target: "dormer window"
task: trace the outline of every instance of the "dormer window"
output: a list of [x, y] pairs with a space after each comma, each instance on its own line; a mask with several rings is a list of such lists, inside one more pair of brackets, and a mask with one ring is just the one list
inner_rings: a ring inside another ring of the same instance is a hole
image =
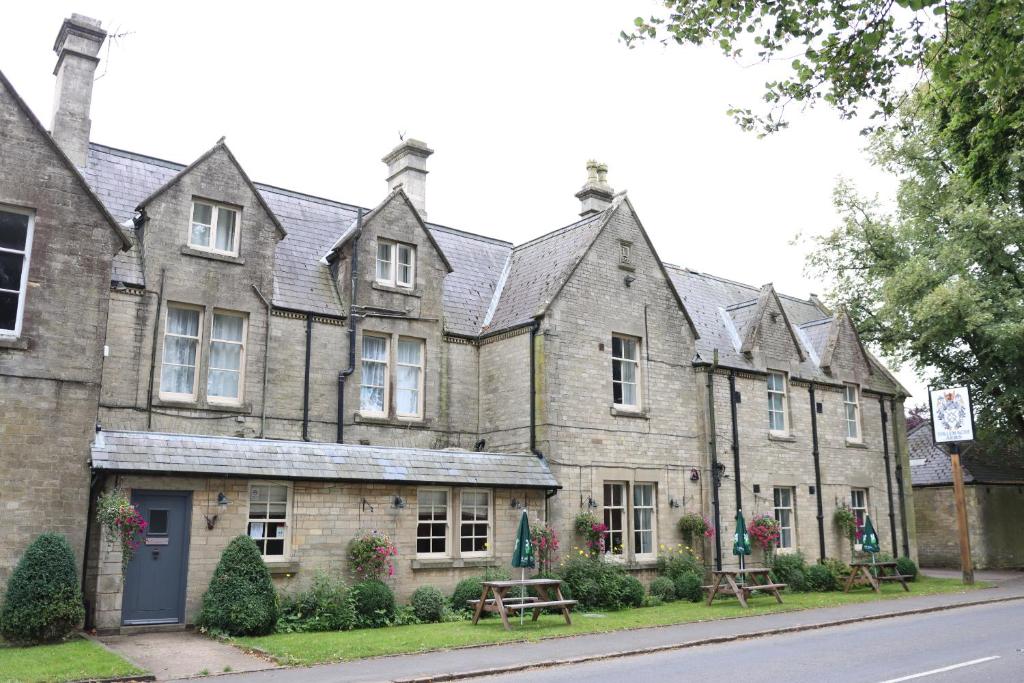
[[413, 288], [415, 280], [415, 247], [406, 244], [385, 240], [378, 240], [376, 260], [376, 281], [380, 284], [408, 288]]
[[234, 256], [238, 256], [238, 210], [233, 208], [202, 200], [193, 200], [191, 224], [189, 235], [189, 246], [196, 249]]

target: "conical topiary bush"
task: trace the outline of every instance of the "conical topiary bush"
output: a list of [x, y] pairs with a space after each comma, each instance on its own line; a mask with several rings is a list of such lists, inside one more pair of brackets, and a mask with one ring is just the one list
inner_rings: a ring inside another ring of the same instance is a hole
[[0, 634], [6, 640], [17, 643], [32, 643], [58, 640], [72, 631], [84, 617], [84, 608], [73, 553], [65, 536], [54, 533], [43, 533], [29, 545], [10, 578], [0, 615]]
[[203, 599], [202, 609], [197, 623], [200, 627], [233, 635], [264, 635], [273, 631], [278, 617], [278, 608], [276, 596], [269, 572], [254, 541], [247, 536], [241, 535], [232, 540], [224, 551]]

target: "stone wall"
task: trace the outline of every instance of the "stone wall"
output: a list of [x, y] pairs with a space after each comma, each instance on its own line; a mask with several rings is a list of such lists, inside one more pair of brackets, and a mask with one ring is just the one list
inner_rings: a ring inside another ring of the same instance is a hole
[[[976, 569], [1024, 567], [1024, 541], [1017, 531], [1020, 513], [1024, 506], [1024, 494], [1020, 485], [972, 485], [965, 486], [972, 559]], [[914, 510], [918, 530], [917, 542], [921, 566], [960, 568], [959, 535], [953, 486], [922, 486], [914, 489]]]

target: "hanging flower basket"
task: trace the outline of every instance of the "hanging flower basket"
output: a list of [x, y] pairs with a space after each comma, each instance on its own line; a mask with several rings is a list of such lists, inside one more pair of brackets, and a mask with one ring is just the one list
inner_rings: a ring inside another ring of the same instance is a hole
[[365, 530], [358, 533], [349, 546], [349, 559], [354, 572], [359, 580], [372, 579], [382, 580], [394, 576], [395, 570], [393, 559], [398, 553], [397, 548], [388, 535], [376, 530]]
[[126, 572], [128, 565], [141, 543], [138, 536], [146, 530], [147, 523], [125, 492], [120, 489], [113, 489], [98, 497], [96, 508], [96, 518], [101, 527], [107, 531], [111, 547], [119, 544], [122, 555], [122, 575]]
[[597, 517], [593, 514], [588, 512], [582, 512], [576, 515], [574, 523], [575, 530], [585, 543], [589, 555], [593, 557], [603, 554], [605, 550], [605, 535], [608, 529], [606, 525], [598, 521]]
[[748, 531], [753, 540], [766, 554], [770, 554], [774, 549], [778, 543], [780, 536], [780, 526], [778, 521], [772, 516], [762, 514], [754, 517], [748, 524]]
[[682, 515], [677, 523], [677, 527], [689, 546], [694, 547], [699, 540], [705, 538], [713, 538], [715, 534], [715, 530], [709, 519], [699, 514], [692, 513]]

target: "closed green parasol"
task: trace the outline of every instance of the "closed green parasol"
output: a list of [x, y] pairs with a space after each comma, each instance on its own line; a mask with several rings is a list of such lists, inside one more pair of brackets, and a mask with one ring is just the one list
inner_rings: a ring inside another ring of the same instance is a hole
[[[737, 509], [736, 522], [736, 530], [734, 534], [734, 541], [732, 553], [739, 557], [739, 566], [740, 570], [744, 570], [744, 556], [752, 554], [749, 534], [741, 508]], [[744, 577], [740, 576], [740, 582], [742, 583]]]
[[[525, 581], [525, 569], [535, 567], [535, 554], [532, 542], [527, 512], [524, 508], [518, 527], [512, 558], [512, 567], [521, 568], [521, 578]], [[525, 586], [523, 586], [520, 597], [525, 598]], [[523, 614], [524, 610], [520, 610], [521, 624], [523, 620]]]
[[879, 552], [880, 550], [877, 534], [874, 528], [869, 515], [866, 515], [861, 537], [861, 542], [862, 550], [872, 554], [872, 562], [874, 562], [874, 554]]

